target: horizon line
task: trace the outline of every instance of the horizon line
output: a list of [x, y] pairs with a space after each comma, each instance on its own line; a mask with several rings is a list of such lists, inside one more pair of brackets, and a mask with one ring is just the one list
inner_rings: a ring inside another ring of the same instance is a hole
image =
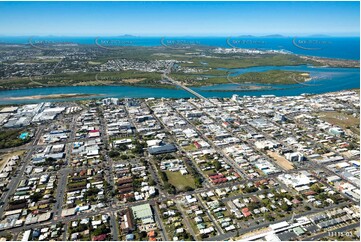
[[185, 34], [181, 35], [163, 34], [151, 35], [143, 34], [145, 35], [125, 34], [93, 34], [79, 35], [63, 34], [59, 35], [49, 34], [26, 34], [22, 35], [18, 34], [0, 34], [0, 37], [157, 37], [161, 38], [172, 37], [222, 37], [226, 38], [235, 37], [288, 37], [360, 37], [360, 34], [238, 34], [228, 35], [224, 34], [220, 35], [211, 34], [207, 35], [201, 35]]

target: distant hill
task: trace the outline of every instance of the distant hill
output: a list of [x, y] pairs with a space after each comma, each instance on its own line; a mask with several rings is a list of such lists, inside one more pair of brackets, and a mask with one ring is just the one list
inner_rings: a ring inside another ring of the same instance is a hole
[[262, 37], [271, 38], [283, 38], [287, 37], [279, 34], [274, 34], [272, 35], [267, 35]]

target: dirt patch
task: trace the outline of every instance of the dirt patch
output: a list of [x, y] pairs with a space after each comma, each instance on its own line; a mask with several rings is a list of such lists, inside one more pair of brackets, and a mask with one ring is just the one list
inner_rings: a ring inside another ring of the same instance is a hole
[[70, 98], [85, 97], [92, 96], [92, 94], [53, 94], [49, 95], [38, 95], [30, 96], [14, 97], [10, 97], [2, 99], [4, 100], [22, 100], [26, 99], [30, 100], [47, 99], [57, 99]]
[[317, 113], [318, 117], [323, 120], [332, 124], [340, 127], [344, 129], [349, 129], [357, 135], [360, 131], [359, 127], [360, 123], [360, 122], [359, 118], [353, 116], [348, 114], [337, 112], [319, 112], [321, 113]]
[[18, 151], [12, 152], [0, 154], [0, 170], [1, 172], [3, 168], [9, 159], [14, 156], [22, 156], [20, 155], [24, 154], [25, 150], [22, 150]]
[[293, 164], [285, 158], [277, 153], [276, 152], [268, 151], [267, 150], [267, 154], [274, 159], [279, 166], [286, 170], [290, 170], [294, 169]]
[[132, 84], [141, 82], [147, 78], [140, 78], [138, 79], [123, 79], [122, 82], [125, 83]]

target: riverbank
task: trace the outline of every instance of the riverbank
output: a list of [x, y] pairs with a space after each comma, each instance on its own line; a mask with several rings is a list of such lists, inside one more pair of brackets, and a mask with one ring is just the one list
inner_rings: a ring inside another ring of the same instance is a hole
[[26, 96], [20, 97], [11, 97], [1, 99], [3, 100], [34, 100], [51, 99], [57, 99], [76, 98], [80, 98], [97, 97], [102, 95], [96, 94], [85, 94], [75, 93], [71, 93], [69, 94], [59, 94], [41, 95]]
[[[74, 87], [61, 87], [39, 88], [26, 89], [18, 90], [0, 91], [0, 105], [47, 102], [74, 101], [84, 100], [92, 98], [98, 99], [107, 97], [122, 98], [189, 98], [195, 96], [181, 89], [173, 89], [151, 88], [127, 86], [78, 86]], [[358, 88], [360, 87], [359, 78], [359, 71], [347, 76], [342, 76], [338, 75], [326, 80], [315, 80], [311, 82], [315, 85], [303, 85], [299, 84], [289, 85], [266, 85], [268, 89], [256, 90], [250, 90], [240, 89], [242, 85], [230, 84], [225, 84], [203, 87], [196, 87], [192, 89], [203, 96], [209, 98], [229, 98], [234, 94], [252, 96], [270, 95], [281, 96], [295, 96], [303, 94], [318, 94]], [[88, 96], [60, 98], [44, 98], [52, 95], [77, 94], [87, 94]], [[25, 99], [30, 96], [41, 96], [45, 99]], [[245, 84], [253, 86], [255, 84]]]

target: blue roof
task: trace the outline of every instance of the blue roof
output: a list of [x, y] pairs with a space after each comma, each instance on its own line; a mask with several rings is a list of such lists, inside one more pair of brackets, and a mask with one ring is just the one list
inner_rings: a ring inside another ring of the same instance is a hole
[[126, 237], [127, 240], [133, 240], [134, 239], [134, 235], [132, 234], [127, 234]]
[[25, 139], [28, 137], [29, 133], [27, 132], [23, 132], [25, 133], [21, 133], [19, 137], [19, 138], [24, 140]]

